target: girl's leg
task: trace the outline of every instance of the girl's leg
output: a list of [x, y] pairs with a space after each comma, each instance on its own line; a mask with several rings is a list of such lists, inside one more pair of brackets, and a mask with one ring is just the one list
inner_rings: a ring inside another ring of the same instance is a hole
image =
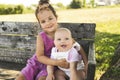
[[37, 75], [37, 76], [35, 80], [46, 80], [47, 72], [47, 70], [45, 69], [41, 70]]
[[79, 71], [77, 72], [81, 80], [85, 80], [85, 71], [81, 70], [77, 70]]
[[36, 75], [38, 74], [39, 69], [30, 65], [28, 65], [22, 69], [20, 73], [16, 78], [16, 80], [34, 80]]
[[70, 65], [70, 80], [84, 80], [85, 78], [85, 71], [83, 70], [77, 70], [77, 62], [71, 62]]
[[66, 73], [61, 70], [57, 69], [55, 72], [55, 80], [69, 80], [69, 77], [65, 74]]
[[21, 72], [16, 78], [15, 80], [25, 80], [25, 78], [23, 74]]
[[40, 76], [42, 77], [38, 78], [38, 80], [46, 80], [46, 76]]

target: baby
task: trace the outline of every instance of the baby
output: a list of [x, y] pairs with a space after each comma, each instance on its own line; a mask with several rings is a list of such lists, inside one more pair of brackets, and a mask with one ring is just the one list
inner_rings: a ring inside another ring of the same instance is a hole
[[[70, 65], [68, 69], [63, 68], [58, 66], [58, 68], [65, 72], [65, 73], [70, 79], [71, 80], [82, 80], [84, 76], [85, 75], [83, 71], [84, 69], [84, 65], [81, 55], [77, 52], [80, 50], [81, 46], [76, 42], [75, 41], [72, 37], [70, 30], [66, 28], [60, 28], [58, 29], [57, 29], [55, 33], [54, 40], [55, 47], [52, 48], [51, 58], [57, 60], [62, 59], [66, 59], [66, 60]], [[47, 68], [48, 73], [47, 80], [51, 80], [54, 79], [54, 73], [53, 66], [48, 65]]]

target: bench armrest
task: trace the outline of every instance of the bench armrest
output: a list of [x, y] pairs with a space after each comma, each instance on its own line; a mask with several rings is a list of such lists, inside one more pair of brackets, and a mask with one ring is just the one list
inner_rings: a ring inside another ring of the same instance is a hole
[[94, 50], [95, 47], [93, 42], [90, 42], [89, 48], [88, 61], [88, 65], [87, 78], [86, 80], [94, 80], [95, 73], [96, 67], [95, 53], [95, 48]]

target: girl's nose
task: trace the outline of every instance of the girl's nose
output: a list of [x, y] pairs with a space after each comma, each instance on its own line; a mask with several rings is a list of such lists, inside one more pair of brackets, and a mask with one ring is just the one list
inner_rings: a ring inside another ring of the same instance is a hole
[[50, 24], [50, 20], [46, 20], [48, 21], [45, 23], [49, 25]]

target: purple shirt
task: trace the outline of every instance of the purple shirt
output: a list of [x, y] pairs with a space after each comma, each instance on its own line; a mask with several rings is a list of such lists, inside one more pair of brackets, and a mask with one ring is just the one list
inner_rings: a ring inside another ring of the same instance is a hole
[[[44, 55], [48, 57], [52, 56], [51, 55], [51, 50], [54, 45], [54, 43], [53, 39], [49, 38], [46, 34], [45, 32], [41, 32], [40, 31], [39, 36], [40, 34], [43, 40], [44, 46]], [[38, 65], [40, 69], [45, 69], [46, 67], [47, 66], [39, 62], [38, 61], [35, 53], [33, 56], [33, 57], [28, 60], [28, 64], [30, 62], [31, 63], [32, 61], [32, 65], [36, 65], [36, 68]]]

